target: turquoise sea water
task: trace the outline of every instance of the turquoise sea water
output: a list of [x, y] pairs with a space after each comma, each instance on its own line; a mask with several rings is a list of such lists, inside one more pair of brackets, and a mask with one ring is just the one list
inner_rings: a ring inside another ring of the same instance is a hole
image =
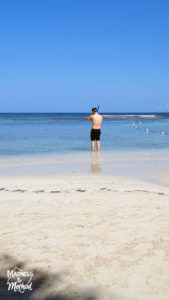
[[[13, 155], [47, 153], [70, 153], [78, 151], [90, 151], [90, 136], [91, 122], [85, 120], [85, 117], [89, 115], [85, 113], [67, 113], [39, 114], [35, 113], [23, 114], [17, 113], [19, 114], [0, 114], [0, 155]], [[101, 133], [101, 144], [102, 150], [109, 151], [128, 150], [169, 149], [169, 114], [164, 113], [142, 114], [124, 114], [102, 113], [104, 116]], [[163, 130], [166, 134], [160, 134]]]

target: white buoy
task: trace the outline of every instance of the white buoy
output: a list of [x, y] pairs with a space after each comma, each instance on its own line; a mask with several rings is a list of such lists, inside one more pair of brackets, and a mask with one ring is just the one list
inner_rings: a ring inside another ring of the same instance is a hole
[[165, 135], [165, 131], [161, 131], [161, 134], [164, 135]]
[[149, 129], [148, 128], [144, 131], [149, 132]]

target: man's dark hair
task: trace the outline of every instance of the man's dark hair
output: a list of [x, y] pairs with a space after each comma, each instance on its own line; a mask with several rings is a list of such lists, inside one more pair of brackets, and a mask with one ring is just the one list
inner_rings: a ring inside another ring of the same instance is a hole
[[98, 112], [98, 110], [95, 106], [93, 109], [92, 107], [92, 112]]

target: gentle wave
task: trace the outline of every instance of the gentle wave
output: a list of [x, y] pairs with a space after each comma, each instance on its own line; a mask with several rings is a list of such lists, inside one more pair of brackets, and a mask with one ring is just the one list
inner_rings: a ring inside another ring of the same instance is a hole
[[131, 119], [129, 118], [133, 119], [137, 118], [150, 119], [157, 118], [161, 118], [161, 116], [159, 115], [153, 115], [155, 114], [149, 115], [138, 115], [140, 114], [136, 115], [135, 114], [133, 115], [127, 115], [129, 114], [123, 115], [113, 115], [115, 114], [109, 115], [103, 115], [105, 114], [101, 115], [105, 118], [109, 118], [114, 119], [114, 118], [118, 119], [116, 118], [125, 119]]

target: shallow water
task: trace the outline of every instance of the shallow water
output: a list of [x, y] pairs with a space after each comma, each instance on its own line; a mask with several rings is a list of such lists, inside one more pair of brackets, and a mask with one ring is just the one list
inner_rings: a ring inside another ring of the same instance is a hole
[[[91, 121], [85, 121], [86, 114], [82, 113], [76, 114], [62, 114], [0, 114], [0, 155], [15, 155], [53, 153], [75, 153], [80, 151], [85, 152], [90, 151], [90, 135]], [[107, 151], [134, 150], [167, 149], [169, 149], [169, 114], [111, 114], [103, 113], [104, 117], [101, 133], [101, 144], [102, 150]], [[162, 135], [163, 130], [166, 134]]]
[[120, 151], [102, 151], [100, 154], [80, 151], [75, 153], [53, 154], [41, 154], [5, 156], [0, 156], [0, 176], [27, 175], [49, 176], [51, 175], [80, 173], [93, 174], [109, 174], [116, 176], [130, 177], [135, 179], [139, 179], [168, 186], [169, 186], [169, 182], [163, 182], [158, 180], [158, 174], [164, 171], [169, 171], [169, 150], [152, 150], [148, 151], [138, 150], [137, 151], [131, 150]]

